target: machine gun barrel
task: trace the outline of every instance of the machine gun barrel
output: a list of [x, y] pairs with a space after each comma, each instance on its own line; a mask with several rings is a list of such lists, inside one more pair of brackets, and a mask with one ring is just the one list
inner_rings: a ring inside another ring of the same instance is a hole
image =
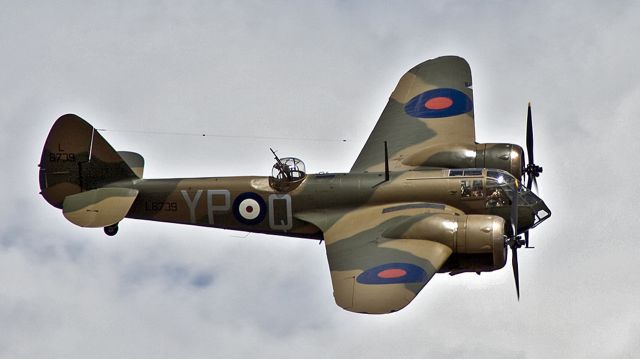
[[286, 168], [286, 166], [279, 158], [275, 152], [271, 147], [270, 150], [274, 156], [274, 157], [277, 162], [277, 167], [280, 172], [286, 176], [287, 180], [291, 180], [291, 176], [289, 172]]

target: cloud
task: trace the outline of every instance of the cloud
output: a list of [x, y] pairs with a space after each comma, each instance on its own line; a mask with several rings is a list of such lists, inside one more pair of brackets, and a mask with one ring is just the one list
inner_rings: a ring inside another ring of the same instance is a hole
[[[638, 49], [628, 38], [638, 30], [637, 3], [559, 2], [467, 4], [453, 1], [404, 3], [370, 2], [271, 3], [255, 2], [179, 3], [113, 2], [102, 4], [69, 1], [62, 3], [6, 3], [0, 16], [0, 44], [6, 53], [0, 60], [4, 75], [0, 87], [0, 142], [4, 167], [1, 178], [4, 197], [0, 217], [0, 357], [293, 357], [524, 357], [631, 357], [638, 349], [637, 333], [640, 314], [635, 305], [640, 279], [635, 269], [637, 228], [633, 198], [638, 170], [633, 155], [638, 152], [636, 114]], [[146, 177], [230, 175], [267, 175], [272, 164], [268, 147], [303, 158], [311, 171], [348, 171], [401, 75], [416, 63], [445, 54], [461, 54], [470, 62], [474, 76], [477, 136], [480, 142], [524, 142], [526, 102], [533, 100], [537, 158], [545, 169], [540, 181], [542, 194], [554, 213], [552, 218], [531, 233], [536, 250], [523, 251], [520, 260], [522, 300], [516, 303], [510, 268], [484, 275], [437, 276], [407, 309], [389, 316], [364, 316], [345, 312], [334, 305], [324, 248], [313, 241], [255, 235], [240, 239], [235, 232], [146, 222], [124, 221], [116, 238], [106, 238], [101, 230], [77, 229], [38, 196], [37, 167], [43, 142], [54, 119], [67, 112], [77, 113], [101, 128], [131, 130], [331, 138], [349, 138], [347, 143], [280, 141], [108, 132], [103, 134], [117, 149], [137, 151], [146, 156]]]

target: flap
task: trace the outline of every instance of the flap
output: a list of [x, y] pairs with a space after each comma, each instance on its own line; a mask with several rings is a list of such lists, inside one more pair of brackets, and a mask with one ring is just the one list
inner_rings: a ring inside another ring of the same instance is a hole
[[139, 190], [124, 188], [100, 188], [65, 197], [63, 204], [63, 214], [67, 220], [81, 227], [105, 227], [119, 222], [125, 217], [131, 207], [137, 196]]

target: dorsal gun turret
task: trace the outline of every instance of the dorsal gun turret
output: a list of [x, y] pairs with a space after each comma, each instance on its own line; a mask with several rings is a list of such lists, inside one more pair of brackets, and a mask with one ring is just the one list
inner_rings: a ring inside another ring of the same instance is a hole
[[270, 149], [273, 154], [276, 161], [272, 168], [272, 174], [269, 181], [271, 187], [280, 192], [287, 192], [294, 189], [303, 181], [306, 176], [306, 171], [304, 162], [298, 158], [292, 157], [287, 157], [279, 158], [273, 149]]

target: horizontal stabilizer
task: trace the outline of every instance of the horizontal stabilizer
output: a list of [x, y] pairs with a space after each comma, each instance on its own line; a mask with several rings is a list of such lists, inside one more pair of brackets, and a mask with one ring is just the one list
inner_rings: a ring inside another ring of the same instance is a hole
[[63, 214], [67, 220], [81, 227], [105, 227], [119, 222], [125, 217], [136, 198], [138, 194], [138, 190], [125, 188], [100, 188], [68, 196], [64, 199], [63, 206]]

